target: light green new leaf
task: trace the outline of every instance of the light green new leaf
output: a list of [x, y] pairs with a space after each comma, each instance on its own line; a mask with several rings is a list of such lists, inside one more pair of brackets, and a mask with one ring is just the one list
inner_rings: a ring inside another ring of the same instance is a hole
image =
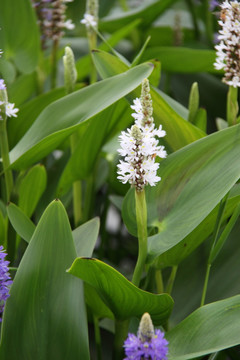
[[214, 50], [210, 50], [194, 49], [178, 47], [152, 47], [154, 48], [149, 48], [144, 52], [143, 57], [144, 61], [154, 58], [158, 59], [162, 65], [162, 70], [170, 72], [183, 73], [205, 72], [220, 73], [214, 68], [213, 64], [216, 58], [216, 53]]
[[72, 233], [75, 245], [76, 251], [78, 257], [84, 256], [87, 257], [91, 257], [96, 243], [99, 231], [100, 225], [100, 223], [99, 218], [95, 218], [90, 220], [82, 225], [76, 228]]
[[[162, 125], [167, 134], [165, 138], [160, 140], [166, 145], [168, 152], [177, 150], [182, 147], [206, 135], [205, 133], [184, 119], [176, 110], [182, 111], [182, 107], [180, 105], [176, 108], [176, 102], [169, 101], [169, 97], [160, 95], [163, 94], [157, 89], [151, 86], [151, 94], [154, 112], [153, 114], [155, 122], [157, 126]], [[106, 78], [127, 70], [127, 66], [116, 57], [107, 53], [99, 51], [93, 51], [93, 59], [96, 67], [101, 77]], [[135, 97], [140, 96], [140, 92], [135, 91], [134, 93]]]
[[77, 258], [72, 265], [68, 272], [80, 278], [95, 288], [104, 302], [110, 309], [117, 319], [122, 320], [127, 319], [133, 316], [141, 317], [144, 312], [148, 312], [151, 316], [153, 322], [157, 325], [163, 324], [169, 317], [173, 306], [173, 299], [167, 294], [162, 294], [158, 295], [146, 292], [138, 288], [129, 281], [120, 273], [110, 266], [98, 260], [91, 258]]
[[4, 51], [4, 57], [13, 60], [20, 72], [27, 73], [31, 73], [37, 66], [40, 49], [40, 39], [38, 26], [34, 9], [30, 0], [18, 1], [20, 0], [1, 0], [0, 5], [0, 39], [1, 47]]
[[[65, 210], [60, 201], [54, 201], [48, 207], [41, 218], [20, 264], [10, 291], [10, 296], [7, 301], [4, 313], [0, 351], [0, 360], [6, 360], [10, 359], [43, 360], [89, 359], [87, 323], [85, 309], [82, 283], [78, 280], [66, 273], [66, 269], [70, 266], [76, 256], [70, 225]], [[14, 347], [11, 343], [14, 338]]]
[[239, 335], [240, 331], [240, 295], [238, 295], [233, 297], [220, 301], [206, 305], [198, 309], [180, 323], [166, 334], [166, 337], [169, 342], [169, 351], [168, 360], [186, 360], [191, 359], [218, 351], [224, 349], [240, 344], [240, 339]]
[[39, 164], [31, 168], [25, 176], [20, 180], [20, 184], [18, 188], [19, 199], [18, 204], [19, 206], [28, 217], [31, 217], [36, 207], [41, 196], [46, 188], [47, 182], [47, 175], [46, 170], [44, 166]]
[[[232, 187], [238, 179], [240, 175], [240, 165], [239, 161], [240, 143], [240, 125], [235, 126], [211, 135], [195, 142], [168, 156], [161, 164], [159, 174], [162, 179], [155, 188], [148, 187], [146, 193], [148, 205], [148, 225], [158, 227], [159, 233], [149, 238], [148, 247], [149, 258], [153, 259], [175, 246], [197, 227]], [[133, 191], [130, 191], [125, 198], [123, 205], [122, 212], [125, 223], [131, 233], [137, 235], [135, 216], [134, 201]]]
[[8, 216], [11, 223], [17, 234], [27, 242], [29, 242], [35, 230], [35, 226], [31, 220], [29, 218], [19, 207], [12, 203], [9, 203], [7, 210]]
[[10, 159], [13, 168], [19, 169], [26, 168], [48, 154], [58, 146], [65, 138], [78, 129], [82, 122], [86, 121], [136, 88], [144, 78], [149, 76], [152, 70], [152, 64], [142, 64], [120, 75], [102, 81], [75, 92], [51, 104], [43, 110], [32, 126], [20, 141], [10, 153]]

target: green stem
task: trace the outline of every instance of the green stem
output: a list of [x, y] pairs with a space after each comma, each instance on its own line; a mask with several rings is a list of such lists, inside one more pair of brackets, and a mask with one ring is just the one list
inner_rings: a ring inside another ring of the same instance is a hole
[[234, 125], [237, 123], [238, 105], [238, 89], [237, 87], [229, 86], [229, 88], [227, 96], [227, 121], [229, 125], [230, 126]]
[[192, 0], [186, 0], [187, 5], [192, 16], [192, 20], [195, 32], [195, 35], [196, 39], [199, 39], [200, 33], [198, 25], [196, 11], [195, 12], [195, 7], [192, 2]]
[[91, 84], [95, 83], [97, 80], [97, 72], [93, 61], [92, 54], [91, 55], [92, 50], [97, 48], [97, 35], [96, 31], [98, 31], [93, 28], [90, 28], [87, 33], [88, 37], [89, 49], [91, 57], [91, 65], [90, 82]]
[[204, 283], [200, 306], [203, 306], [205, 302], [206, 295], [208, 284], [210, 272], [211, 267], [212, 263], [211, 259], [212, 253], [217, 243], [218, 236], [220, 228], [222, 221], [224, 210], [226, 205], [227, 199], [229, 195], [229, 191], [223, 199], [222, 199], [220, 203], [216, 221], [213, 233], [213, 240], [211, 246], [210, 253], [208, 259], [207, 266]]
[[213, 41], [213, 29], [212, 18], [212, 14], [209, 9], [209, 0], [204, 0], [203, 5], [204, 11], [205, 25], [206, 33], [206, 37], [210, 45], [212, 45]]
[[164, 286], [162, 277], [162, 273], [160, 269], [157, 269], [155, 272], [155, 278], [157, 290], [157, 293], [160, 294], [164, 292]]
[[51, 62], [52, 66], [51, 77], [51, 87], [53, 90], [56, 86], [57, 72], [57, 53], [59, 41], [54, 39], [52, 47]]
[[115, 320], [115, 330], [114, 347], [112, 360], [122, 360], [123, 358], [123, 343], [127, 336], [129, 324], [129, 320], [119, 321], [121, 320]]
[[172, 290], [176, 275], [178, 267], [177, 265], [176, 265], [172, 267], [172, 269], [168, 282], [167, 286], [166, 291], [168, 294], [171, 294]]
[[10, 164], [9, 153], [9, 149], [6, 124], [6, 119], [2, 119], [4, 120], [0, 120], [0, 138], [1, 154], [3, 166], [4, 175], [5, 179], [6, 193], [6, 199], [8, 203], [10, 200], [11, 193], [13, 186], [13, 179], [12, 172], [9, 168]]
[[84, 209], [83, 218], [83, 222], [87, 221], [90, 217], [91, 212], [92, 208], [93, 199], [94, 187], [94, 174], [90, 174], [86, 180], [86, 187], [84, 203]]
[[206, 295], [207, 289], [209, 278], [211, 266], [210, 262], [209, 264], [208, 262], [205, 276], [203, 291], [202, 294], [201, 302], [200, 306], [203, 306], [205, 302]]
[[129, 9], [127, 4], [127, 0], [119, 0], [121, 6], [123, 11], [128, 11]]
[[141, 191], [139, 191], [135, 190], [136, 213], [136, 218], [138, 234], [138, 257], [135, 269], [133, 275], [132, 282], [137, 286], [139, 286], [140, 281], [142, 273], [144, 268], [147, 255], [147, 211], [145, 195], [145, 190]]
[[[73, 183], [73, 202], [74, 222], [76, 228], [81, 222], [82, 220], [82, 184], [80, 180], [78, 180]], [[73, 133], [70, 138], [71, 150], [72, 154], [73, 154], [77, 146], [78, 140], [78, 135], [77, 133]]]
[[94, 314], [93, 316], [94, 330], [95, 336], [95, 340], [97, 351], [97, 358], [98, 360], [102, 360], [101, 342], [101, 337], [99, 325], [99, 321], [98, 319]]

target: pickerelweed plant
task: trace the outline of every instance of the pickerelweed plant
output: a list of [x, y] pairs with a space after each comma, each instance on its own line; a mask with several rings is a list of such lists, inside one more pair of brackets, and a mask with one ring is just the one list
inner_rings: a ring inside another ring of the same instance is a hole
[[120, 160], [118, 167], [118, 179], [123, 183], [129, 182], [135, 189], [136, 217], [138, 232], [139, 251], [138, 258], [132, 281], [138, 287], [146, 260], [147, 252], [147, 212], [145, 194], [144, 189], [146, 185], [154, 186], [162, 179], [156, 174], [160, 164], [155, 160], [158, 158], [165, 158], [167, 154], [163, 146], [158, 145], [158, 138], [164, 137], [166, 134], [161, 125], [157, 129], [154, 124], [152, 103], [148, 79], [145, 79], [142, 84], [141, 98], [134, 99], [134, 105], [130, 106], [135, 111], [132, 115], [135, 120], [135, 124], [125, 132], [122, 132], [119, 138], [121, 147], [118, 151], [120, 155], [124, 157], [124, 161]]

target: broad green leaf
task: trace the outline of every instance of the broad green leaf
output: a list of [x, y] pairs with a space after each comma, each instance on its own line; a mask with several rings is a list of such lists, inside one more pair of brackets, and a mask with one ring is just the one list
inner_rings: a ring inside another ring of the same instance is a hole
[[91, 257], [96, 243], [99, 231], [100, 223], [99, 218], [94, 218], [75, 229], [72, 233], [76, 250], [77, 256], [79, 257], [83, 256], [87, 257]]
[[46, 188], [47, 182], [47, 175], [46, 170], [44, 166], [39, 164], [31, 168], [27, 173], [20, 181], [18, 189], [18, 193], [19, 197], [18, 204], [19, 206], [28, 217], [31, 217], [36, 207], [41, 196]]
[[[175, 246], [169, 250], [165, 252], [159, 257], [157, 263], [160, 268], [177, 265], [193, 252], [198, 246], [212, 234], [215, 224], [219, 207], [218, 204], [211, 212], [194, 230]], [[240, 200], [240, 187], [236, 184], [228, 198], [228, 199], [223, 217], [223, 222], [225, 222], [231, 215], [238, 204]], [[237, 187], [237, 189], [234, 188]]]
[[178, 47], [154, 47], [146, 49], [142, 57], [144, 61], [154, 58], [156, 58], [161, 62], [163, 71], [182, 73], [207, 72], [216, 73], [220, 73], [214, 68], [213, 64], [216, 58], [216, 53], [214, 50], [210, 50], [194, 49]]
[[132, 21], [136, 19], [142, 19], [141, 26], [146, 27], [148, 26], [161, 14], [172, 4], [178, 0], [151, 0], [146, 3], [144, 2], [142, 5], [138, 6], [136, 10], [132, 10], [127, 12], [122, 12], [121, 14], [113, 15], [101, 19], [100, 24], [100, 31], [106, 31], [111, 32], [116, 30]]
[[13, 64], [9, 61], [8, 61], [2, 57], [0, 59], [0, 70], [1, 78], [4, 79], [7, 85], [12, 83], [14, 80], [16, 76], [16, 70]]
[[17, 169], [26, 168], [48, 154], [58, 146], [65, 138], [78, 129], [82, 122], [86, 121], [136, 88], [145, 77], [149, 76], [152, 70], [151, 64], [142, 64], [124, 73], [97, 83], [75, 92], [51, 104], [43, 110], [32, 126], [20, 141], [10, 153], [10, 158], [12, 167]]
[[240, 324], [239, 320], [240, 314], [240, 295], [206, 305], [198, 309], [167, 333], [166, 332], [166, 337], [169, 342], [169, 351], [168, 360], [186, 360], [191, 359], [218, 351], [224, 349], [240, 344], [239, 331], [240, 333]]
[[93, 170], [98, 156], [102, 146], [108, 138], [114, 127], [119, 126], [119, 123], [123, 123], [126, 115], [131, 122], [131, 113], [126, 101], [122, 99], [97, 115], [90, 120], [86, 130], [79, 138], [78, 144], [67, 165], [61, 177], [59, 184], [57, 193], [61, 194], [65, 193], [74, 181], [80, 179], [85, 179]]
[[[10, 296], [7, 301], [4, 313], [0, 351], [0, 360], [30, 359], [65, 360], [69, 358], [89, 359], [88, 340], [88, 334], [83, 292], [82, 283], [78, 280], [66, 273], [66, 269], [70, 266], [76, 256], [70, 225], [64, 208], [60, 201], [54, 201], [48, 207], [41, 218], [20, 264], [10, 291]], [[14, 338], [14, 347], [11, 343]]]
[[0, 35], [0, 39], [1, 47], [4, 51], [4, 57], [13, 60], [20, 72], [27, 73], [31, 73], [37, 66], [40, 47], [40, 39], [37, 21], [32, 4], [30, 0], [21, 1], [17, 0], [1, 0], [0, 7], [0, 26], [1, 30]]
[[44, 109], [47, 106], [51, 103], [64, 96], [66, 93], [65, 89], [63, 88], [58, 88], [47, 92], [34, 98], [26, 103], [22, 105], [18, 115], [17, 121], [13, 118], [8, 119], [8, 135], [9, 139], [10, 147], [11, 148], [16, 145], [16, 144], [23, 136], [33, 123], [35, 120]]
[[[149, 260], [155, 258], [175, 246], [194, 230], [213, 209], [223, 197], [232, 187], [238, 179], [240, 175], [240, 165], [238, 160], [238, 156], [240, 149], [240, 125], [235, 126], [221, 131], [199, 140], [168, 156], [161, 164], [159, 173], [163, 179], [157, 186], [152, 188], [148, 187], [146, 193], [148, 205], [148, 222], [149, 226], [154, 226], [158, 228], [159, 233], [149, 238], [148, 248]], [[137, 235], [135, 217], [134, 200], [133, 191], [129, 191], [123, 203], [122, 214], [126, 225], [131, 233]]]
[[27, 242], [29, 242], [35, 230], [35, 226], [31, 220], [29, 218], [19, 207], [12, 203], [10, 203], [7, 208], [7, 211], [9, 219], [11, 223], [17, 234]]
[[31, 97], [35, 93], [37, 85], [37, 76], [35, 72], [34, 72], [30, 74], [24, 74], [18, 77], [11, 86], [8, 87], [8, 94], [9, 100], [17, 106], [19, 106], [22, 104]]
[[[182, 108], [179, 103], [179, 108], [176, 107], [176, 101], [173, 106], [173, 100], [168, 103], [169, 98], [165, 96], [161, 96], [162, 93], [157, 89], [151, 86], [151, 92], [154, 114], [154, 119], [157, 126], [162, 125], [167, 134], [165, 138], [162, 141], [166, 146], [169, 152], [174, 151], [206, 135], [205, 133], [181, 117], [176, 111], [178, 109], [182, 112]], [[127, 70], [127, 66], [120, 61], [117, 57], [100, 51], [94, 51], [93, 54], [94, 63], [100, 75], [105, 78]], [[134, 95], [139, 97], [140, 93], [135, 90]]]
[[167, 294], [162, 294], [158, 295], [146, 292], [138, 288], [129, 281], [120, 273], [110, 266], [98, 260], [91, 258], [77, 258], [72, 265], [68, 272], [80, 278], [95, 288], [105, 303], [110, 309], [117, 319], [122, 320], [135, 316], [140, 318], [144, 312], [149, 312], [153, 321], [156, 325], [163, 324], [168, 318], [171, 312], [173, 304], [172, 298]]

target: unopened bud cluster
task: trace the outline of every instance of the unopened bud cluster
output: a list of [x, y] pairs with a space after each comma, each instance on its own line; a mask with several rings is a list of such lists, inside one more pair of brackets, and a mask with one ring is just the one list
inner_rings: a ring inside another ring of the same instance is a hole
[[66, 14], [65, 16], [66, 8], [66, 3], [73, 1], [71, 0], [32, 0], [35, 9], [37, 14], [41, 35], [42, 44], [42, 48], [45, 49], [46, 47], [46, 42], [48, 39], [53, 40], [58, 40], [65, 34], [64, 29], [68, 29], [71, 30], [75, 27], [71, 20], [66, 20]]
[[134, 99], [134, 105], [130, 106], [136, 112], [132, 114], [135, 120], [135, 125], [125, 131], [123, 131], [119, 137], [120, 141], [120, 148], [118, 151], [120, 155], [124, 157], [124, 161], [120, 160], [118, 167], [118, 178], [123, 184], [128, 182], [139, 191], [142, 191], [145, 185], [155, 186], [161, 179], [157, 174], [159, 163], [155, 161], [156, 157], [165, 158], [167, 154], [163, 146], [159, 146], [157, 138], [163, 137], [166, 134], [161, 125], [157, 128], [155, 128], [152, 115], [153, 111], [149, 85], [147, 78], [142, 82], [142, 89], [141, 98]]
[[225, 73], [223, 80], [228, 85], [235, 87], [240, 87], [240, 49], [239, 45], [240, 41], [240, 3], [237, 1], [231, 1], [225, 0], [221, 6], [221, 19], [219, 20], [219, 24], [222, 28], [219, 32], [218, 39], [220, 40], [220, 44], [216, 45], [217, 55], [216, 61], [214, 65], [217, 70], [223, 69]]

